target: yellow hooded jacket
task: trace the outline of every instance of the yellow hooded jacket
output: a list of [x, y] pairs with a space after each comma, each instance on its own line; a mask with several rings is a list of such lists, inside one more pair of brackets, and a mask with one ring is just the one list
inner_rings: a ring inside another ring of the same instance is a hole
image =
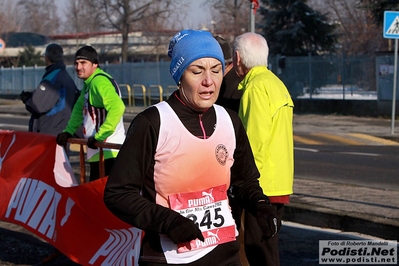
[[270, 196], [283, 196], [293, 194], [294, 162], [293, 133], [293, 110], [294, 104], [286, 87], [283, 82], [268, 69], [264, 66], [258, 66], [251, 69], [239, 85], [238, 89], [243, 91], [239, 111], [239, 115], [245, 127], [260, 175], [260, 184], [265, 195]]

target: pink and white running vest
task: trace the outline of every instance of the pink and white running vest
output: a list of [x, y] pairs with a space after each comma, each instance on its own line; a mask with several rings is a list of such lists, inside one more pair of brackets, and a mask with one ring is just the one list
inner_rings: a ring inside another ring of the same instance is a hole
[[[216, 122], [214, 133], [207, 139], [201, 139], [193, 135], [187, 130], [171, 107], [165, 101], [154, 105], [158, 108], [160, 116], [160, 129], [158, 142], [155, 155], [154, 178], [156, 193], [156, 203], [171, 209], [169, 202], [169, 196], [178, 194], [176, 198], [195, 192], [204, 195], [204, 199], [208, 199], [205, 192], [212, 192], [212, 189], [222, 185], [227, 190], [230, 184], [230, 169], [234, 161], [233, 156], [236, 144], [235, 131], [230, 117], [225, 109], [215, 104]], [[167, 237], [161, 234], [161, 243], [168, 263], [189, 263], [202, 257], [217, 246], [210, 246], [187, 252], [178, 253], [177, 246]], [[222, 208], [223, 222], [226, 225], [234, 226], [233, 238], [238, 235], [228, 202], [226, 192], [226, 197], [223, 201], [212, 203], [209, 208], [212, 208], [216, 204]], [[192, 210], [200, 212], [206, 207], [202, 206], [197, 209], [192, 207]], [[200, 226], [201, 231], [205, 234], [203, 228]]]

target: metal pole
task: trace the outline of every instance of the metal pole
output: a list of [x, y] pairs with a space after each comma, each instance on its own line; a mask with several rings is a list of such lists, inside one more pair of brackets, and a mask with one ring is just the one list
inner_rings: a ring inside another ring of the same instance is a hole
[[398, 39], [395, 39], [395, 43], [394, 62], [394, 71], [393, 90], [392, 108], [391, 127], [391, 134], [394, 134], [395, 124], [395, 114], [396, 98], [397, 74], [397, 70], [398, 52]]
[[343, 96], [343, 100], [345, 100], [345, 86], [344, 81], [345, 75], [344, 77], [345, 69], [345, 52], [343, 52], [342, 57], [342, 67], [341, 78], [342, 90]]
[[250, 31], [252, 32], [255, 32], [255, 14], [254, 16], [255, 5], [252, 1], [251, 3], [250, 14], [250, 29], [251, 27]]
[[308, 73], [309, 71], [308, 75], [309, 93], [311, 100], [312, 98], [313, 90], [312, 85], [313, 87], [312, 82], [312, 61], [311, 63], [312, 59], [311, 52], [308, 52]]

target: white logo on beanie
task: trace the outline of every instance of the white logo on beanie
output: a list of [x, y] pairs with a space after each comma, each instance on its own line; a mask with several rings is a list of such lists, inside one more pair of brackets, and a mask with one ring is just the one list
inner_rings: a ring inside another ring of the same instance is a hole
[[174, 75], [178, 70], [184, 61], [184, 59], [185, 58], [181, 57], [180, 58], [176, 63], [176, 64], [171, 71], [171, 75], [174, 76]]
[[176, 39], [176, 42], [178, 42], [183, 38], [189, 34], [187, 33], [184, 34]]
[[171, 59], [172, 58], [172, 54], [174, 47], [176, 44], [177, 43], [183, 38], [189, 34], [187, 33], [186, 33], [181, 36], [180, 37], [181, 33], [181, 32], [178, 33], [174, 36], [170, 42], [168, 50], [168, 55]]

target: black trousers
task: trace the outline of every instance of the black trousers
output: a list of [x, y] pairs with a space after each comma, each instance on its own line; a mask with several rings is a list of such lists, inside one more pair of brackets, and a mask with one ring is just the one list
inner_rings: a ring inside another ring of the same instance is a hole
[[[90, 176], [89, 181], [93, 181], [98, 179], [103, 176], [100, 176], [99, 166], [99, 162], [91, 162], [89, 163], [90, 167]], [[104, 168], [105, 176], [108, 176], [115, 161], [115, 158], [111, 158], [109, 159], [105, 159], [104, 162]]]
[[[279, 243], [279, 232], [273, 237], [267, 240], [262, 240], [262, 231], [258, 224], [256, 217], [245, 211], [244, 213], [245, 217], [244, 222], [244, 237], [245, 253], [248, 261], [251, 266], [280, 266], [279, 251], [278, 245]], [[282, 220], [284, 204], [272, 204], [275, 208], [277, 212], [278, 218]]]

